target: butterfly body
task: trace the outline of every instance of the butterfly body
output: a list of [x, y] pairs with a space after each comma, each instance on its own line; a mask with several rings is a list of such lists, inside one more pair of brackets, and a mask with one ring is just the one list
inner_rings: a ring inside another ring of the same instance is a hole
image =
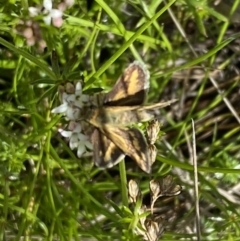
[[141, 122], [146, 122], [156, 118], [159, 116], [159, 108], [163, 108], [163, 107], [168, 105], [174, 101], [174, 100], [171, 101], [162, 103], [158, 103], [144, 106], [107, 106], [95, 107], [88, 111], [85, 118], [89, 121], [88, 122], [97, 127], [102, 127], [100, 126], [104, 124], [121, 125], [129, 125]]

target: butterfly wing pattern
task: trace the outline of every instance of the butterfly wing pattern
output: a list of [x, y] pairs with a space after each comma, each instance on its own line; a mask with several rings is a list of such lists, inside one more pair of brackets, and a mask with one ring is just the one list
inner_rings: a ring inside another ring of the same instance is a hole
[[151, 168], [148, 145], [143, 133], [139, 129], [127, 126], [131, 124], [150, 120], [157, 117], [160, 114], [158, 109], [170, 104], [176, 100], [160, 103], [145, 106], [143, 105], [146, 98], [149, 87], [149, 73], [145, 66], [139, 62], [135, 61], [127, 67], [117, 81], [112, 90], [105, 95], [102, 106], [91, 109], [87, 111], [85, 120], [95, 127], [91, 139], [93, 146], [93, 157], [96, 165], [102, 168], [109, 168], [120, 162], [126, 155], [135, 161], [142, 170], [148, 173], [151, 173]]

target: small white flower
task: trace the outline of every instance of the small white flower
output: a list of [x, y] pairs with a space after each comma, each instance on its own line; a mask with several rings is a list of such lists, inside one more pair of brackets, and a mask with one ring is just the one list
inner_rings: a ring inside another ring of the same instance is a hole
[[84, 94], [82, 94], [82, 86], [80, 82], [79, 81], [76, 85], [76, 88], [75, 93], [77, 106], [80, 108], [84, 105], [88, 104], [89, 98], [89, 96]]
[[87, 151], [87, 148], [91, 150], [93, 149], [91, 142], [89, 140], [88, 136], [87, 136], [80, 132], [82, 131], [81, 124], [76, 122], [70, 122], [69, 127], [69, 129], [74, 129], [72, 130], [66, 131], [62, 129], [59, 129], [59, 131], [63, 137], [69, 138], [69, 143], [70, 149], [77, 149], [77, 156], [80, 157]]
[[63, 113], [67, 111], [68, 105], [67, 101], [66, 100], [66, 95], [68, 95], [64, 92], [62, 95], [63, 104], [62, 104], [59, 106], [51, 110], [53, 111], [50, 112], [55, 113]]
[[69, 138], [72, 136], [72, 131], [67, 131], [62, 129], [58, 129], [59, 133], [64, 137]]
[[28, 9], [31, 17], [35, 17], [35, 16], [39, 15], [40, 11], [41, 12], [40, 8], [33, 7], [29, 7]]
[[[59, 129], [59, 131], [63, 137], [69, 138], [69, 145], [72, 150], [77, 148], [77, 156], [80, 157], [85, 153], [86, 153], [88, 149], [92, 150], [93, 148], [88, 136], [83, 133], [81, 124], [79, 122], [75, 122], [75, 120], [79, 119], [81, 110], [84, 106], [88, 105], [89, 100], [89, 96], [82, 93], [82, 86], [80, 82], [78, 82], [75, 87], [70, 85], [66, 85], [66, 88], [60, 88], [61, 92], [60, 93], [62, 104], [52, 110], [52, 113], [61, 113], [65, 115], [68, 120], [71, 120], [68, 127], [68, 130]], [[70, 93], [64, 92], [70, 90]]]
[[[44, 0], [43, 3], [43, 5], [45, 9], [44, 13], [48, 14], [43, 18], [43, 19], [46, 24], [49, 25], [51, 24], [51, 20], [52, 18], [55, 22], [57, 18], [58, 19], [62, 19], [62, 15], [63, 15], [62, 11], [61, 11], [57, 9], [53, 9], [52, 6], [52, 0]], [[60, 27], [62, 24], [58, 26], [55, 25], [53, 26]]]
[[74, 95], [72, 94], [68, 95], [68, 94], [64, 92], [62, 95], [62, 99], [63, 103], [59, 106], [51, 110], [53, 111], [50, 112], [55, 113], [61, 113], [65, 115], [68, 120], [75, 120], [79, 118], [80, 113], [80, 109], [76, 106], [75, 99], [76, 99]]
[[[44, 10], [43, 12], [45, 16], [43, 18], [44, 22], [48, 25], [52, 24], [51, 23], [52, 18], [53, 20], [53, 25], [57, 27], [61, 27], [63, 20], [62, 22], [62, 17], [63, 13], [61, 10], [57, 9], [53, 9], [52, 6], [52, 0], [43, 0], [43, 4]], [[32, 17], [36, 16], [42, 13], [41, 10], [41, 8], [29, 7], [29, 12]]]
[[82, 86], [80, 82], [79, 81], [76, 85], [74, 94], [68, 94], [65, 92], [62, 93], [62, 98], [61, 98], [63, 103], [59, 106], [53, 109], [52, 112], [53, 113], [61, 113], [65, 115], [68, 120], [75, 120], [79, 119], [80, 115], [81, 109], [84, 106], [88, 105], [89, 97], [88, 95], [82, 94]]
[[89, 140], [88, 137], [80, 133], [78, 135], [78, 139], [77, 154], [78, 157], [81, 157], [83, 153], [85, 153], [87, 148], [92, 150], [93, 149], [92, 145]]

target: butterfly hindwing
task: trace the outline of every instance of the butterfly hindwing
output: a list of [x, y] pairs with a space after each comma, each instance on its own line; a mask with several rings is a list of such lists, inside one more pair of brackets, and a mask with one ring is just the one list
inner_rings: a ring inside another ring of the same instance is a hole
[[123, 153], [130, 157], [131, 159], [135, 160], [141, 169], [148, 173], [152, 172], [151, 171], [150, 159], [148, 146], [146, 140], [141, 131], [136, 128], [129, 128], [117, 127], [110, 125], [106, 125], [101, 128], [101, 130], [115, 145], [121, 149]]
[[100, 167], [105, 168], [110, 168], [118, 163], [122, 160], [123, 160], [125, 156], [121, 149], [114, 144], [109, 138], [99, 131], [99, 129], [95, 128], [91, 136], [91, 141], [93, 144], [93, 159], [95, 164]]

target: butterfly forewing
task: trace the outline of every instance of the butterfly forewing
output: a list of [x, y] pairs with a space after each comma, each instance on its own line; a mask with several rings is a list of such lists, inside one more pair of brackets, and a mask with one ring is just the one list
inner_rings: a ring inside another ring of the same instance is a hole
[[149, 87], [149, 73], [147, 69], [146, 69], [144, 65], [136, 61], [135, 61], [126, 68], [123, 73], [119, 78], [114, 86], [110, 92], [106, 94], [104, 102], [104, 105], [113, 106], [128, 106], [141, 105], [144, 103]]

